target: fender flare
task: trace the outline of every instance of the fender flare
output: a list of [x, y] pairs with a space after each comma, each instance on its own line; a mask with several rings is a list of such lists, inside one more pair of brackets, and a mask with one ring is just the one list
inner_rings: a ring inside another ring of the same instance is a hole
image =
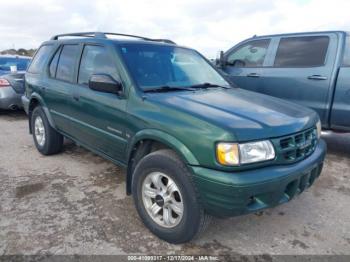
[[159, 142], [167, 146], [171, 149], [175, 151], [187, 164], [194, 165], [200, 165], [197, 159], [188, 148], [188, 147], [179, 140], [173, 136], [163, 131], [155, 129], [144, 129], [134, 135], [129, 144], [127, 151], [127, 162], [128, 164], [126, 182], [126, 191], [130, 196], [131, 192], [132, 172], [130, 163], [133, 150], [135, 146], [139, 142], [143, 140], [151, 140]]
[[55, 125], [50, 112], [44, 101], [41, 96], [37, 93], [36, 92], [32, 94], [29, 101], [28, 113], [29, 119], [29, 123], [30, 133], [31, 131], [31, 127], [30, 123], [31, 119], [31, 111], [29, 110], [30, 106], [30, 105], [34, 99], [38, 101], [39, 104], [43, 109], [51, 127], [54, 128], [55, 128]]
[[132, 151], [132, 150], [137, 143], [142, 140], [153, 140], [164, 144], [175, 151], [181, 157], [189, 164], [194, 165], [200, 165], [197, 159], [187, 147], [179, 140], [173, 136], [163, 131], [155, 129], [144, 129], [136, 134], [132, 139], [129, 144], [128, 151], [127, 149], [128, 155], [128, 159], [129, 161]]

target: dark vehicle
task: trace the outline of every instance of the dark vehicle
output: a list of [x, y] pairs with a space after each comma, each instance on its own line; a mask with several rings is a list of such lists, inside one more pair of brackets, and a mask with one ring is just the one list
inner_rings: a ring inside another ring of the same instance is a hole
[[24, 74], [27, 67], [30, 61], [30, 57], [20, 56], [4, 55], [0, 55], [0, 109], [11, 110], [22, 108], [21, 98], [24, 93]]
[[240, 43], [223, 53], [220, 63], [221, 69], [228, 74], [232, 81], [242, 88], [288, 100], [313, 109], [319, 114], [323, 128], [350, 132], [350, 33], [339, 31], [330, 31], [328, 32], [319, 32], [273, 35], [261, 36], [255, 36]]
[[127, 193], [132, 194], [138, 212], [145, 225], [157, 236], [171, 243], [181, 243], [189, 241], [203, 231], [212, 215], [221, 217], [239, 215], [254, 212], [286, 202], [312, 185], [321, 172], [327, 146], [320, 137], [320, 119], [314, 111], [282, 100], [232, 87], [215, 68], [200, 54], [192, 49], [178, 46], [169, 40], [155, 39], [133, 36], [128, 39], [114, 39], [109, 37], [121, 35], [108, 33], [77, 33], [66, 35], [59, 35], [44, 43], [38, 50], [26, 74], [26, 94], [22, 99], [29, 117], [29, 126], [37, 149], [45, 156], [61, 152], [63, 137], [68, 137], [77, 143], [127, 169]]

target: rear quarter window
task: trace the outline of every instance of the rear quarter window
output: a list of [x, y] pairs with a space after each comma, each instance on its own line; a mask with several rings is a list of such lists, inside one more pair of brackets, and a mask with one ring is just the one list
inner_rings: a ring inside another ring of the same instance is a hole
[[55, 77], [56, 75], [57, 66], [59, 58], [61, 51], [62, 48], [60, 47], [56, 52], [52, 60], [51, 61], [49, 68], [49, 71], [50, 77]]
[[289, 67], [293, 68], [300, 67], [315, 67], [324, 66], [329, 43], [329, 36], [304, 36], [302, 37], [291, 37], [281, 38], [278, 48], [274, 64], [275, 67]]
[[345, 51], [343, 61], [343, 65], [346, 66], [350, 66], [350, 36], [347, 36], [346, 40]]
[[40, 73], [44, 67], [48, 57], [53, 47], [52, 45], [44, 45], [42, 46], [41, 46], [35, 55], [28, 69], [28, 72], [33, 73]]

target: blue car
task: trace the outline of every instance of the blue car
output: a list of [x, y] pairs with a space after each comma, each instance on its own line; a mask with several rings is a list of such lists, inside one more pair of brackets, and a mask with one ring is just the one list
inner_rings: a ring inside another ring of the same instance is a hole
[[23, 107], [21, 101], [21, 97], [24, 93], [24, 74], [27, 67], [30, 61], [30, 57], [23, 56], [9, 55], [0, 55], [0, 109], [11, 110], [15, 110]]
[[218, 62], [221, 68], [235, 84], [242, 88], [284, 99], [314, 109], [319, 115], [324, 129], [330, 129], [340, 131], [350, 131], [350, 32], [338, 31], [328, 31], [326, 32], [316, 32], [258, 36], [245, 40], [224, 52]]

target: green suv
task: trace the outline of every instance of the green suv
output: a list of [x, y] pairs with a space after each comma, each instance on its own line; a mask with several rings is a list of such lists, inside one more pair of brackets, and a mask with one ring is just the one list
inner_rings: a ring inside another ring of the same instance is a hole
[[181, 47], [169, 40], [110, 33], [75, 33], [55, 36], [41, 45], [31, 63], [25, 78], [26, 91], [22, 99], [26, 111], [29, 116], [29, 126], [37, 148], [43, 155], [51, 155], [61, 151], [64, 137], [68, 138], [116, 164], [126, 168], [127, 193], [133, 195], [136, 208], [144, 224], [158, 237], [172, 243], [181, 243], [189, 241], [203, 231], [212, 216], [225, 217], [255, 212], [287, 202], [310, 186], [320, 174], [326, 151], [326, 145], [320, 138], [320, 119], [314, 111], [292, 103], [234, 87], [203, 56], [193, 49]]

